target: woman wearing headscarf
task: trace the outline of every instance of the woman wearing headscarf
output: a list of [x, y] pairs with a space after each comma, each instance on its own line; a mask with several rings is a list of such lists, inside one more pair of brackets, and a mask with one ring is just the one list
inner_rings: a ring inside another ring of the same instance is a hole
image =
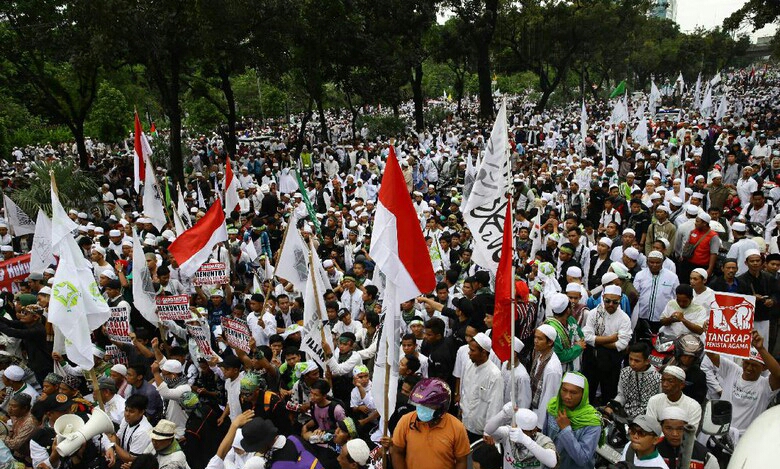
[[593, 468], [595, 463], [595, 452], [602, 434], [602, 425], [600, 413], [589, 403], [589, 388], [587, 379], [579, 372], [568, 372], [563, 378], [557, 396], [551, 399], [547, 407], [547, 415], [544, 433], [554, 441], [559, 458], [558, 469], [586, 469]]

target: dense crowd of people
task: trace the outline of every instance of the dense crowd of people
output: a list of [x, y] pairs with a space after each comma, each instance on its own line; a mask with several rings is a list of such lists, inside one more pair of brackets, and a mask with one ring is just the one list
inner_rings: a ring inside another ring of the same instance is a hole
[[[107, 303], [129, 311], [130, 334], [126, 343], [110, 339], [104, 327], [93, 332], [96, 382], [58, 347], [47, 317], [56, 265], [34, 272], [6, 294], [0, 325], [3, 420], [8, 431], [0, 444], [0, 460], [36, 469], [95, 468], [393, 468], [595, 468], [606, 420], [618, 412], [629, 416], [629, 443], [617, 451], [636, 466], [680, 469], [685, 426], [699, 427], [704, 403], [717, 398], [732, 403], [731, 437], [736, 443], [751, 423], [775, 401], [780, 384], [777, 331], [780, 314], [780, 188], [779, 83], [772, 69], [761, 74], [732, 71], [712, 88], [726, 98], [725, 113], [702, 107], [693, 90], [665, 98], [676, 101], [675, 109], [616, 121], [610, 101], [587, 103], [588, 132], [583, 132], [580, 104], [538, 113], [523, 97], [508, 98], [508, 135], [512, 172], [516, 320], [513, 341], [514, 360], [502, 362], [493, 351], [494, 275], [472, 260], [476, 227], [466, 225], [462, 211], [493, 124], [468, 117], [475, 104], [467, 102], [464, 115], [404, 136], [370, 136], [367, 128], [353, 134], [347, 114], [328, 115], [329, 142], [317, 130], [301, 132], [296, 125], [265, 126], [251, 122], [241, 132], [232, 170], [240, 185], [237, 209], [228, 211], [228, 241], [215, 248], [210, 260], [227, 264], [226, 282], [199, 286], [183, 274], [168, 248], [179, 234], [172, 221], [160, 231], [147, 217], [133, 183], [133, 152], [89, 141], [94, 171], [102, 185], [91, 212], [69, 211], [79, 228], [74, 234]], [[385, 422], [371, 393], [378, 332], [383, 316], [383, 288], [369, 251], [378, 194], [390, 146], [394, 146], [429, 252], [437, 280], [435, 291], [403, 304], [397, 403]], [[304, 292], [273, 273], [287, 228], [312, 241], [327, 276], [325, 329], [335, 347], [323, 343], [327, 360], [323, 368], [301, 351]], [[214, 199], [224, 197], [226, 150], [221, 136], [187, 138], [186, 180], [168, 208], [187, 225], [201, 218]], [[750, 358], [740, 359], [705, 351], [705, 334], [716, 292], [752, 295], [756, 299]], [[137, 234], [158, 297], [189, 295], [191, 319], [152, 325], [137, 308], [132, 295], [133, 231]], [[74, 454], [65, 457], [56, 452], [63, 436], [53, 427], [70, 413], [85, 419], [100, 404], [115, 428], [86, 440]], [[12, 193], [37, 161], [74, 158], [70, 146], [15, 148], [3, 169], [5, 191]], [[230, 346], [222, 328], [222, 318], [245, 319], [250, 332], [248, 351]], [[11, 237], [8, 224], [0, 224], [0, 242], [5, 260], [29, 250], [31, 237]], [[704, 444], [695, 442], [690, 468], [717, 468], [719, 463]], [[215, 354], [207, 356], [186, 326], [198, 326], [206, 335]], [[674, 348], [654, 362], [655, 343], [673, 340]], [[628, 109], [645, 108], [647, 96], [627, 96]], [[165, 185], [165, 169], [157, 165], [158, 179]], [[635, 130], [646, 120], [646, 135]]]

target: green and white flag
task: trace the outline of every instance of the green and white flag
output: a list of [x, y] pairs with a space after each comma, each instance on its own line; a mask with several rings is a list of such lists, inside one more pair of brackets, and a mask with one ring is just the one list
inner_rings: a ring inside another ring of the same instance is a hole
[[100, 292], [93, 275], [90, 262], [84, 257], [71, 232], [76, 225], [67, 215], [59, 200], [56, 190], [56, 183], [52, 174], [52, 243], [55, 251], [59, 256], [59, 263], [53, 279], [52, 293], [50, 302], [48, 319], [55, 327], [55, 332], [61, 333], [67, 358], [85, 370], [91, 370], [94, 366], [93, 345], [90, 335], [92, 331], [102, 326], [111, 316], [110, 308]]
[[295, 171], [295, 175], [299, 188], [301, 194], [309, 216], [310, 220], [314, 224], [316, 233], [321, 239], [322, 237], [320, 224], [316, 216], [316, 212], [312, 204], [307, 191], [297, 171]]

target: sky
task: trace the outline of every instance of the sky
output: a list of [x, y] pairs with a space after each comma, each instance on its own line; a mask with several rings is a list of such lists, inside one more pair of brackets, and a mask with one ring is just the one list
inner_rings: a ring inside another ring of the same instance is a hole
[[[677, 0], [677, 12], [676, 19], [678, 23], [683, 31], [690, 31], [699, 26], [709, 29], [722, 25], [723, 20], [746, 3], [746, 0]], [[750, 34], [753, 39], [763, 36], [773, 34], [776, 28], [772, 26], [769, 26]]]

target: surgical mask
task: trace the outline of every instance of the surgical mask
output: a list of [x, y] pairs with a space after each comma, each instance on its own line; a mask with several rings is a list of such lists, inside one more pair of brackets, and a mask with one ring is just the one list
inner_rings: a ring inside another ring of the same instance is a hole
[[423, 422], [430, 422], [434, 417], [435, 410], [421, 405], [416, 406], [417, 415], [418, 419]]

